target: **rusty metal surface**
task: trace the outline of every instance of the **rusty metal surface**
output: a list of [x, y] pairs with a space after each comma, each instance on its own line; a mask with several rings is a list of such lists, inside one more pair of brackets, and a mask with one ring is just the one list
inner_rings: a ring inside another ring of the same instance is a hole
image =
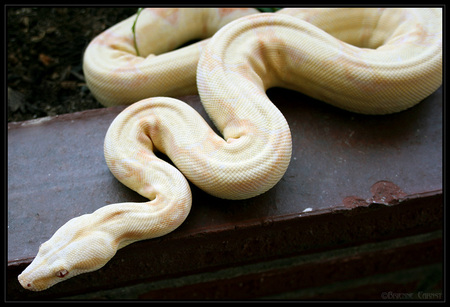
[[[152, 257], [161, 253], [157, 248], [167, 248], [165, 261], [173, 262], [180, 261], [186, 266], [190, 264], [184, 253], [175, 251], [188, 242], [192, 244], [199, 240], [215, 248], [204, 247], [204, 258], [221, 258], [216, 265], [225, 265], [231, 261], [226, 254], [215, 255], [213, 250], [231, 248], [230, 239], [260, 231], [255, 225], [270, 226], [280, 224], [279, 232], [293, 227], [290, 223], [306, 223], [313, 217], [315, 224], [339, 217], [332, 213], [343, 208], [353, 211], [373, 203], [395, 205], [399, 199], [411, 201], [430, 198], [434, 209], [432, 220], [439, 216], [442, 188], [442, 87], [438, 91], [410, 110], [388, 116], [364, 116], [343, 111], [314, 100], [295, 92], [278, 89], [269, 90], [269, 96], [285, 115], [291, 128], [293, 139], [293, 152], [290, 165], [284, 177], [273, 189], [258, 197], [241, 201], [231, 201], [216, 199], [193, 187], [193, 207], [190, 215], [181, 227], [165, 238], [134, 244], [118, 252], [117, 261], [139, 262], [143, 253]], [[118, 107], [83, 112], [8, 125], [8, 260], [12, 272], [22, 269], [35, 255], [39, 245], [50, 237], [60, 226], [73, 217], [88, 213], [108, 204], [125, 201], [139, 201], [144, 199], [119, 183], [110, 173], [103, 159], [103, 138], [110, 123], [122, 108]], [[197, 95], [182, 98], [205, 116]], [[252, 248], [261, 250], [260, 242], [239, 242], [243, 245], [250, 244], [241, 256], [251, 254]], [[128, 268], [124, 267], [112, 274], [118, 281]], [[344, 219], [335, 221], [336, 230], [347, 225]], [[283, 252], [270, 251], [270, 245], [264, 248], [272, 257]], [[87, 284], [95, 277], [89, 276], [78, 279]], [[133, 278], [150, 278], [145, 271]], [[419, 223], [417, 216], [413, 214], [412, 223]], [[402, 216], [401, 211], [408, 210], [404, 205], [396, 215]], [[164, 268], [158, 268], [160, 276], [164, 275]], [[308, 242], [302, 242], [303, 250], [307, 249]], [[366, 222], [370, 228], [372, 220], [368, 218]], [[230, 230], [235, 234], [228, 238]], [[290, 246], [284, 250], [289, 253]], [[149, 247], [145, 252], [142, 247]], [[381, 223], [375, 219], [374, 224]]]
[[[408, 242], [403, 239], [393, 240], [386, 245], [377, 243], [335, 251], [328, 251], [317, 254], [273, 261], [272, 265], [268, 267], [262, 267], [258, 264], [248, 268], [249, 274], [234, 274], [225, 270], [221, 274], [228, 277], [199, 283], [183, 284], [168, 288], [153, 289], [139, 295], [140, 299], [181, 299], [185, 300], [202, 299], [220, 299], [243, 300], [261, 297], [269, 297], [273, 294], [295, 292], [291, 294], [291, 298], [312, 299], [317, 299], [317, 295], [311, 288], [332, 284], [338, 281], [366, 278], [366, 276], [387, 274], [384, 278], [388, 281], [414, 282], [421, 279], [413, 275], [408, 278], [389, 278], [389, 274], [393, 271], [402, 271], [442, 260], [443, 245], [441, 239], [427, 240], [423, 242]], [[352, 291], [346, 294], [352, 299], [380, 299], [383, 292], [386, 288], [379, 287], [379, 293], [374, 291], [370, 297], [366, 291]], [[326, 286], [321, 288], [320, 299], [336, 299], [335, 291], [346, 287], [326, 290]], [[372, 283], [377, 284], [372, 281], [358, 281], [364, 285]], [[390, 291], [394, 290], [391, 285]], [[340, 298], [344, 297], [339, 294]]]

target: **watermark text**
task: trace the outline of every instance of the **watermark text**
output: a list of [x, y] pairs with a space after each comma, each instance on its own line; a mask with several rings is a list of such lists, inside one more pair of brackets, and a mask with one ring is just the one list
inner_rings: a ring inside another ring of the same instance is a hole
[[421, 292], [423, 291], [415, 292], [404, 292], [406, 293], [399, 292], [387, 291], [381, 293], [381, 298], [384, 300], [441, 300], [442, 298], [442, 292]]

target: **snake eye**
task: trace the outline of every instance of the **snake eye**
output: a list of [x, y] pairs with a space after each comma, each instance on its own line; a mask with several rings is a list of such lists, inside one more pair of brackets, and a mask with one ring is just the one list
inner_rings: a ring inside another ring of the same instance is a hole
[[66, 275], [70, 272], [64, 269], [59, 271], [56, 273], [56, 275], [57, 277], [62, 278], [66, 276]]

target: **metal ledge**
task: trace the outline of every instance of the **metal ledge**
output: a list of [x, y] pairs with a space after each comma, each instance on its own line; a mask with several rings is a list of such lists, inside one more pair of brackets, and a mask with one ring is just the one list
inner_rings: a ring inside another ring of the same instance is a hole
[[[34, 257], [40, 244], [48, 239], [60, 226], [73, 217], [88, 213], [108, 204], [126, 201], [143, 201], [142, 197], [120, 184], [110, 173], [103, 159], [103, 138], [110, 123], [123, 107], [100, 109], [17, 123], [8, 123], [8, 242], [7, 300], [49, 299], [117, 288], [256, 263], [262, 263], [285, 258], [425, 233], [441, 229], [443, 212], [442, 193], [442, 87], [440, 89], [415, 107], [400, 113], [384, 116], [365, 116], [343, 111], [295, 92], [279, 89], [270, 89], [267, 94], [286, 116], [293, 135], [293, 153], [290, 166], [282, 180], [271, 190], [260, 196], [244, 201], [229, 201], [217, 199], [193, 187], [193, 208], [185, 223], [174, 232], [162, 238], [135, 243], [119, 251], [112, 261], [99, 271], [79, 276], [42, 292], [34, 293], [21, 289], [16, 277]], [[206, 117], [197, 96], [181, 97]], [[277, 295], [260, 291], [256, 296]], [[428, 259], [440, 261], [437, 254]], [[154, 293], [141, 296], [155, 298]], [[290, 288], [284, 290], [295, 293], [296, 289]]]

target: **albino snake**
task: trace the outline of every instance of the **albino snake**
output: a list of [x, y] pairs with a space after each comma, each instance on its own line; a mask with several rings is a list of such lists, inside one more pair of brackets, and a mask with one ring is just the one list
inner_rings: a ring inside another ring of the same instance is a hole
[[[265, 192], [280, 180], [288, 166], [291, 154], [291, 134], [285, 118], [266, 96], [266, 88], [278, 86], [296, 90], [349, 111], [370, 114], [383, 114], [401, 111], [413, 106], [435, 91], [442, 84], [442, 9], [364, 9], [338, 8], [334, 9], [285, 9], [275, 13], [259, 13], [255, 10], [209, 9], [148, 9], [141, 12], [136, 27], [136, 40], [141, 56], [136, 56], [132, 32], [133, 16], [106, 31], [94, 39], [85, 52], [84, 71], [89, 89], [103, 105], [132, 104], [113, 121], [106, 135], [104, 147], [106, 161], [111, 171], [121, 182], [150, 200], [145, 203], [122, 203], [105, 206], [92, 213], [75, 218], [66, 223], [46, 242], [42, 244], [34, 261], [18, 276], [23, 288], [39, 291], [81, 273], [97, 270], [113, 257], [118, 249], [136, 241], [164, 235], [178, 227], [188, 215], [191, 205], [191, 194], [187, 179], [208, 193], [221, 198], [238, 199], [252, 197]], [[197, 88], [204, 107], [223, 137], [217, 135], [191, 107], [177, 99], [154, 96], [178, 96], [195, 93]], [[218, 30], [213, 37], [174, 51], [168, 51], [189, 40], [211, 36]], [[156, 157], [153, 150], [161, 151], [172, 160], [176, 168]]]

